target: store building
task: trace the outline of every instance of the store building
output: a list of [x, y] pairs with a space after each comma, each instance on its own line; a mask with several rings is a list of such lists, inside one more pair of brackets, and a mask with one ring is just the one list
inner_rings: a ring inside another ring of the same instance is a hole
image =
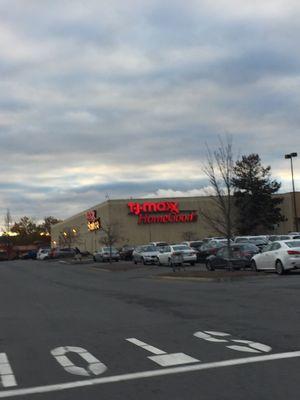
[[[200, 239], [209, 236], [219, 236], [219, 233], [214, 230], [201, 213], [207, 210], [212, 213], [217, 212], [215, 204], [212, 197], [195, 197], [167, 198], [108, 200], [52, 226], [51, 235], [52, 247], [62, 246], [73, 247], [77, 246], [83, 251], [92, 252], [102, 246], [105, 239], [108, 235], [113, 236], [116, 240], [115, 246], [120, 247], [124, 245], [137, 245], [144, 244], [154, 241], [165, 241], [169, 243], [177, 243], [186, 240]], [[283, 197], [282, 210], [287, 220], [275, 227], [273, 233], [285, 233], [295, 230], [294, 216], [293, 197], [291, 193], [277, 195]], [[300, 212], [300, 192], [296, 192], [297, 208]]]

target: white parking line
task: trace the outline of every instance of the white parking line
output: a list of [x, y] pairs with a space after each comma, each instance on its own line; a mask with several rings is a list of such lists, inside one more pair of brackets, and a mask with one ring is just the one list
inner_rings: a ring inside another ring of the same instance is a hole
[[159, 349], [141, 341], [135, 338], [128, 338], [126, 340], [152, 353], [156, 356], [148, 356], [147, 358], [161, 366], [166, 367], [187, 364], [192, 363], [199, 362], [199, 360], [192, 357], [183, 353], [173, 353], [169, 354]]
[[0, 385], [2, 384], [3, 387], [10, 387], [17, 386], [17, 384], [11, 367], [7, 357], [6, 353], [0, 353]]
[[173, 353], [169, 354], [152, 356], [147, 357], [156, 363], [161, 366], [166, 367], [178, 365], [189, 364], [199, 362], [199, 360], [192, 357], [183, 353]]
[[21, 389], [6, 390], [0, 393], [0, 398], [6, 398], [16, 396], [23, 396], [32, 394], [52, 392], [63, 390], [96, 385], [141, 379], [149, 378], [157, 376], [163, 376], [182, 373], [192, 372], [211, 369], [255, 363], [300, 357], [300, 351], [293, 351], [295, 352], [290, 352], [242, 358], [223, 361], [218, 362], [214, 362], [177, 367], [133, 373], [99, 378], [95, 378], [82, 381], [76, 381], [67, 383], [34, 387]]
[[125, 340], [127, 341], [150, 352], [150, 353], [158, 355], [162, 354], [166, 354], [166, 352], [159, 349], [141, 341], [135, 338], [129, 338]]

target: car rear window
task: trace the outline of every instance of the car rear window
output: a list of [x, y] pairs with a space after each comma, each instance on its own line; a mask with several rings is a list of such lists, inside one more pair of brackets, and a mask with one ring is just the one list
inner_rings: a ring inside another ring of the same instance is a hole
[[285, 242], [285, 243], [288, 247], [293, 248], [300, 247], [300, 240], [292, 240], [294, 241]]
[[234, 241], [237, 243], [243, 243], [248, 242], [248, 238], [238, 238]]
[[176, 246], [178, 245], [172, 247], [174, 248], [172, 249], [177, 250], [189, 250], [189, 247], [185, 245], [180, 245]]
[[193, 241], [195, 242], [191, 242], [190, 245], [192, 247], [200, 247], [203, 243], [203, 241]]
[[264, 238], [258, 237], [256, 238], [251, 238], [250, 237], [249, 242], [254, 243], [261, 243], [266, 242], [266, 239]]
[[255, 244], [245, 243], [247, 244], [243, 244], [239, 246], [241, 250], [242, 249], [243, 250], [256, 251], [258, 250], [257, 246], [253, 245]]

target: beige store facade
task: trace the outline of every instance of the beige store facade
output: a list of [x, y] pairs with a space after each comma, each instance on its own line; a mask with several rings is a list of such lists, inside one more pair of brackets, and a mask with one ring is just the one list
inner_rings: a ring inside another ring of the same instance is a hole
[[[214, 213], [214, 203], [212, 197], [195, 197], [167, 198], [108, 200], [52, 226], [51, 235], [52, 247], [65, 246], [78, 247], [83, 251], [93, 252], [103, 245], [103, 239], [106, 235], [101, 228], [111, 229], [118, 238], [116, 248], [125, 245], [138, 245], [148, 243], [152, 241], [165, 241], [169, 243], [176, 243], [189, 239], [199, 239], [209, 236], [220, 235], [210, 227], [202, 215], [200, 210], [208, 210]], [[291, 193], [279, 195], [283, 197], [282, 209], [287, 220], [275, 228], [274, 233], [285, 233], [294, 230], [293, 198]], [[298, 210], [300, 210], [300, 192], [297, 192], [297, 200]]]

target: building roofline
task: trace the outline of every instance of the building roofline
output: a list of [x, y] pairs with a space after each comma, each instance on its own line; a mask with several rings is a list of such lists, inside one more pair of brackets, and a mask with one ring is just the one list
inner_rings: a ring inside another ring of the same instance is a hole
[[[92, 210], [103, 206], [107, 204], [122, 202], [139, 201], [169, 201], [190, 199], [194, 200], [199, 199], [208, 199], [215, 196], [211, 195], [208, 195], [206, 196], [190, 196], [168, 197], [132, 197], [128, 198], [112, 199], [106, 200], [102, 202], [92, 206], [78, 213], [73, 215], [54, 225], [52, 226], [57, 226], [61, 224], [64, 224], [70, 220], [71, 220], [77, 217], [81, 216], [90, 210]], [[280, 196], [291, 195], [293, 194], [292, 190], [291, 192], [277, 193], [276, 196]], [[300, 193], [300, 191], [296, 191], [296, 195]]]

